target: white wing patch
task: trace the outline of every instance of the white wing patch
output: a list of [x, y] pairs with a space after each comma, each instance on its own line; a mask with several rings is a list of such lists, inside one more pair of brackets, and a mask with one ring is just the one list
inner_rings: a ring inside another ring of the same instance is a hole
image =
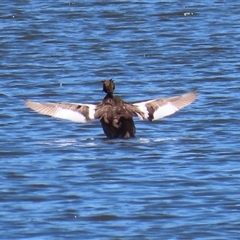
[[86, 119], [85, 116], [78, 112], [74, 111], [70, 109], [64, 109], [58, 108], [52, 116], [52, 117], [59, 118], [72, 121], [75, 122], [84, 123], [88, 121]]
[[92, 120], [96, 119], [95, 118], [94, 114], [95, 116], [95, 113], [96, 105], [90, 104], [86, 105], [89, 107], [89, 118]]
[[158, 107], [158, 109], [154, 112], [153, 117], [152, 121], [157, 120], [170, 115], [174, 113], [179, 110], [179, 109], [169, 102], [168, 103], [162, 106]]
[[[154, 112], [152, 121], [157, 120], [170, 115], [174, 113], [179, 110], [179, 109], [172, 104], [170, 103], [172, 102], [167, 102], [163, 105], [160, 105]], [[151, 101], [142, 102], [133, 104], [133, 105], [138, 107], [143, 114], [144, 117], [142, 117], [139, 113], [138, 116], [140, 120], [148, 119], [149, 117], [149, 112], [147, 108], [146, 104], [148, 104], [155, 101], [156, 100], [149, 100]]]
[[138, 116], [140, 120], [148, 119], [149, 115], [146, 105], [146, 104], [148, 101], [146, 102], [142, 102], [133, 104], [133, 105], [138, 107], [141, 112], [142, 112], [144, 117], [143, 117], [139, 114], [137, 113]]

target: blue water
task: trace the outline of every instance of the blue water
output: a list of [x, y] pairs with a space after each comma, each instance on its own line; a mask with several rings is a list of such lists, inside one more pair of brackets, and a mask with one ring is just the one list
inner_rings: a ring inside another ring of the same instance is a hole
[[[0, 105], [0, 158], [1, 162], [0, 177], [0, 239], [193, 239], [240, 239], [240, 161], [239, 138], [240, 108], [239, 81], [240, 1], [193, 1], [186, 3], [179, 1], [120, 1], [81, 1], [77, 2], [59, 1], [0, 1]], [[98, 121], [85, 124], [78, 124], [39, 115], [23, 106], [24, 99], [39, 101], [98, 103], [104, 96], [100, 80], [114, 78], [116, 85], [116, 93], [126, 101], [140, 101], [158, 97], [168, 97], [194, 90], [200, 93], [197, 101], [174, 115], [153, 123], [134, 119], [137, 130], [136, 138], [125, 140], [107, 140]]]

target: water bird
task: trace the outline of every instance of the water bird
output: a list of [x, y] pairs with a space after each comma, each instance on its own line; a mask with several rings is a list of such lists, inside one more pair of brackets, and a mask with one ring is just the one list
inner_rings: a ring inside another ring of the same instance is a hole
[[197, 92], [190, 92], [186, 94], [178, 96], [166, 98], [160, 98], [134, 103], [127, 103], [120, 98], [114, 96], [115, 85], [114, 81], [111, 79], [102, 81], [103, 86], [103, 90], [106, 94], [101, 103], [97, 104], [92, 104], [70, 103], [65, 102], [59, 103], [25, 101], [26, 106], [35, 111], [41, 114], [50, 116], [56, 118], [64, 119], [80, 123], [84, 123], [99, 119], [102, 125], [103, 130], [107, 138], [127, 138], [134, 137], [136, 132], [135, 123], [134, 125], [133, 117], [137, 117], [141, 120], [145, 120], [154, 121], [173, 114], [182, 108], [189, 105], [197, 99]]

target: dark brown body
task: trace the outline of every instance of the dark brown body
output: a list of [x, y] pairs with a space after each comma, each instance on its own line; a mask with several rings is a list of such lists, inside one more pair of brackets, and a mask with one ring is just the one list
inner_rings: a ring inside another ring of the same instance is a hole
[[112, 121], [112, 122], [107, 123], [102, 119], [100, 120], [105, 134], [108, 138], [125, 138], [134, 137], [136, 132], [134, 123], [132, 118], [123, 118], [123, 117], [118, 120], [118, 127], [115, 127], [116, 124]]
[[103, 81], [103, 91], [107, 93], [101, 104], [98, 105], [96, 110], [95, 117], [100, 119], [104, 132], [108, 138], [125, 138], [134, 137], [136, 132], [134, 122], [132, 118], [135, 114], [130, 107], [127, 107], [125, 102], [121, 99], [113, 96], [113, 92], [115, 88], [114, 82], [111, 80]]
[[133, 115], [136, 115], [131, 110], [126, 107], [125, 103], [122, 99], [115, 97], [108, 93], [96, 110], [96, 118], [100, 118], [100, 121], [102, 125], [104, 133], [105, 133], [108, 138], [125, 138], [134, 137], [136, 132], [134, 122], [132, 118]]

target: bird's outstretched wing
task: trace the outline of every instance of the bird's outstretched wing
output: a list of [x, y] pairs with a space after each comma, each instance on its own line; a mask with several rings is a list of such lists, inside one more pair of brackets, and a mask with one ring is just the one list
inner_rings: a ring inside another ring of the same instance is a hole
[[186, 94], [179, 96], [167, 98], [160, 98], [142, 102], [134, 103], [135, 104], [124, 103], [121, 107], [119, 111], [108, 104], [105, 105], [101, 104], [97, 105], [91, 104], [65, 103], [59, 103], [37, 102], [27, 101], [25, 102], [26, 106], [35, 111], [41, 114], [46, 115], [57, 118], [69, 120], [74, 122], [78, 122], [82, 123], [91, 121], [97, 118], [101, 118], [105, 116], [106, 113], [111, 115], [113, 110], [118, 112], [119, 116], [128, 117], [138, 116], [142, 120], [147, 119], [151, 121], [157, 120], [162, 118], [173, 114], [182, 108], [192, 103], [197, 97], [197, 93], [191, 92]]
[[56, 118], [64, 119], [69, 120], [74, 122], [78, 122], [82, 123], [94, 120], [96, 118], [94, 117], [96, 105], [92, 104], [87, 104], [67, 103], [57, 103], [39, 102], [25, 101], [25, 105], [31, 109], [41, 114], [50, 116]]
[[142, 120], [147, 119], [151, 121], [157, 120], [162, 118], [173, 114], [182, 108], [189, 105], [190, 104], [194, 101], [195, 101], [197, 97], [197, 93], [195, 92], [192, 92], [179, 96], [167, 98], [160, 98], [147, 101], [144, 102], [134, 103], [133, 106], [137, 107], [138, 110], [140, 110], [141, 114], [137, 114], [140, 119]]

